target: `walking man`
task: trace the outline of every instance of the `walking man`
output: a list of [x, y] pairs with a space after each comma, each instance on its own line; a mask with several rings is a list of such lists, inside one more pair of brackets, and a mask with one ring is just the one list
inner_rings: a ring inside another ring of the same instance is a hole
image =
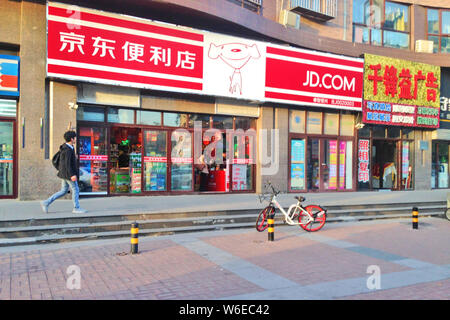
[[60, 146], [60, 152], [59, 167], [57, 176], [61, 179], [61, 190], [54, 194], [46, 200], [41, 202], [41, 206], [44, 213], [48, 213], [48, 208], [53, 201], [65, 195], [68, 191], [70, 186], [72, 195], [72, 199], [74, 207], [72, 213], [86, 213], [87, 211], [81, 208], [79, 204], [78, 170], [74, 148], [76, 141], [76, 133], [73, 131], [67, 131], [64, 135], [65, 143]]

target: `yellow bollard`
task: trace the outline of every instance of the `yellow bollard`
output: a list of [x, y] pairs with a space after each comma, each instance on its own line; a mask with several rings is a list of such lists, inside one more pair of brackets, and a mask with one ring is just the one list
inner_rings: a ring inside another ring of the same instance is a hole
[[274, 214], [270, 214], [268, 218], [268, 241], [274, 241]]
[[414, 229], [418, 229], [418, 213], [419, 215], [418, 209], [417, 207], [413, 207], [412, 218], [412, 228]]
[[134, 222], [131, 227], [131, 254], [137, 254], [138, 252], [138, 231], [139, 231], [138, 227], [138, 223]]

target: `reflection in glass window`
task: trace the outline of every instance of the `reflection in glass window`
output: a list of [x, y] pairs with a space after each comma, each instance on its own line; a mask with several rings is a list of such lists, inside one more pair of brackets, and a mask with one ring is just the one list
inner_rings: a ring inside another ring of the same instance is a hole
[[384, 31], [384, 46], [388, 47], [397, 48], [409, 48], [409, 34], [401, 33], [400, 32]]
[[213, 128], [222, 129], [233, 129], [233, 117], [229, 116], [224, 116], [214, 115], [213, 118]]
[[381, 39], [382, 35], [382, 31], [377, 29], [372, 29], [371, 32], [371, 41], [372, 45], [377, 45], [381, 46], [382, 45], [382, 41]]
[[428, 40], [434, 41], [433, 42], [433, 52], [436, 53], [439, 51], [439, 37], [437, 36], [428, 36]]
[[188, 114], [170, 113], [166, 113], [165, 111], [164, 116], [164, 126], [177, 127], [186, 127], [187, 125]]
[[210, 128], [210, 116], [208, 115], [195, 114], [191, 114], [189, 118], [189, 128], [194, 128], [195, 122], [197, 121], [201, 122], [202, 126], [202, 128]]
[[96, 121], [103, 122], [105, 119], [104, 115], [105, 109], [101, 107], [79, 107], [77, 110], [77, 120], [80, 121]]
[[138, 111], [137, 114], [137, 123], [140, 124], [159, 126], [161, 125], [161, 112], [151, 111]]
[[446, 11], [442, 11], [442, 17], [441, 22], [442, 20], [441, 33], [444, 34], [450, 34], [450, 10]]
[[444, 53], [450, 53], [450, 37], [442, 37], [441, 40], [441, 52]]
[[360, 43], [369, 43], [369, 30], [368, 28], [354, 25], [353, 32], [353, 42]]
[[439, 34], [439, 17], [438, 10], [427, 9], [428, 31], [428, 33], [433, 34]]
[[109, 108], [108, 111], [108, 122], [132, 124], [134, 123], [134, 110], [125, 109], [121, 109]]
[[385, 6], [385, 18], [384, 29], [390, 29], [400, 31], [409, 31], [409, 23], [408, 10], [408, 6], [396, 3], [386, 1]]
[[235, 120], [235, 129], [238, 129], [247, 130], [251, 128], [254, 129], [256, 129], [256, 123], [255, 119], [251, 118], [241, 117], [236, 117]]

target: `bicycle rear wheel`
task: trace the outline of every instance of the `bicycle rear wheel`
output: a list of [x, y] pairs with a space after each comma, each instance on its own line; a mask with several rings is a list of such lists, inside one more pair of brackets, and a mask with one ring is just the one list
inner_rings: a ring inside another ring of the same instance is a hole
[[302, 228], [306, 231], [310, 232], [314, 232], [320, 230], [324, 225], [326, 221], [326, 211], [318, 205], [307, 205], [304, 209], [315, 218], [313, 221], [309, 221], [310, 217], [302, 211], [299, 212], [299, 223]]
[[449, 221], [450, 219], [450, 208], [447, 208], [445, 212], [445, 216]]
[[270, 206], [268, 206], [262, 210], [259, 214], [256, 223], [256, 230], [260, 232], [261, 232], [267, 229], [268, 225], [268, 221], [267, 220], [270, 215], [273, 214], [274, 210], [274, 207]]

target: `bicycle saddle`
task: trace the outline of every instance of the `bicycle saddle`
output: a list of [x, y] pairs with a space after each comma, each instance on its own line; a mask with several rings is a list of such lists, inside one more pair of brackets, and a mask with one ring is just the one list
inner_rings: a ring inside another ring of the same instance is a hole
[[306, 200], [306, 198], [301, 196], [295, 196], [295, 199], [299, 201], [300, 202], [302, 202]]

